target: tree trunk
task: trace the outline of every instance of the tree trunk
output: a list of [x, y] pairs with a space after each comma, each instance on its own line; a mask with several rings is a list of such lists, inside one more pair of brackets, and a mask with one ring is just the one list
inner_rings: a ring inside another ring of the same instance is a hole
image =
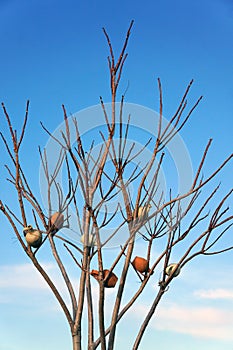
[[74, 335], [72, 336], [73, 346], [73, 350], [81, 350], [81, 345], [80, 340], [78, 335]]

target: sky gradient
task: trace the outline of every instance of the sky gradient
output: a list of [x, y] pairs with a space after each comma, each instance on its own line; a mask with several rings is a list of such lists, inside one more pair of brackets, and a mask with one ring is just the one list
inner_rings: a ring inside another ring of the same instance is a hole
[[[102, 27], [108, 31], [115, 51], [119, 54], [130, 20], [135, 20], [127, 51], [129, 55], [126, 62], [119, 91], [119, 97], [127, 88], [126, 101], [144, 106], [155, 110], [159, 109], [157, 79], [161, 77], [164, 100], [164, 115], [167, 119], [172, 115], [189, 81], [194, 78], [194, 83], [190, 96], [191, 104], [201, 95], [205, 97], [181, 134], [190, 154], [195, 169], [209, 138], [214, 140], [205, 169], [207, 174], [232, 152], [233, 101], [233, 3], [229, 0], [183, 1], [161, 0], [141, 2], [119, 0], [115, 2], [90, 0], [86, 1], [35, 0], [27, 1], [1, 0], [0, 5], [0, 33], [1, 45], [0, 68], [0, 98], [5, 104], [16, 128], [21, 126], [27, 98], [30, 100], [30, 118], [22, 151], [26, 170], [30, 174], [32, 183], [38, 192], [39, 157], [37, 150], [38, 145], [45, 146], [48, 136], [41, 130], [40, 121], [53, 131], [63, 119], [61, 105], [65, 104], [67, 111], [71, 114], [99, 103], [99, 95], [108, 103], [110, 98], [107, 58], [108, 50]], [[232, 251], [221, 256], [198, 259], [185, 269], [169, 290], [159, 308], [157, 317], [153, 318], [139, 350], [153, 349], [155, 344], [161, 350], [194, 350], [198, 349], [213, 350], [232, 350], [233, 304]], [[51, 293], [25, 257], [4, 218], [1, 215], [0, 276], [0, 350], [49, 350], [53, 349], [60, 350], [72, 348], [66, 321]], [[118, 345], [115, 350], [129, 350], [132, 345], [132, 335], [140, 324], [150, 295], [157, 287], [154, 283], [149, 292], [122, 323], [117, 334]], [[3, 166], [7, 160], [3, 145], [1, 145], [0, 198], [14, 207], [14, 199], [9, 194], [9, 187], [3, 181], [7, 175]], [[215, 181], [222, 182], [222, 193], [232, 186], [232, 162]], [[54, 264], [45, 256], [44, 263], [53, 277], [61, 283]], [[1, 117], [0, 130], [6, 132], [6, 121]], [[227, 236], [226, 243], [232, 242], [232, 229]], [[107, 303], [111, 303], [111, 292], [107, 291]], [[75, 269], [71, 277], [76, 281]], [[137, 248], [140, 253], [140, 242]]]

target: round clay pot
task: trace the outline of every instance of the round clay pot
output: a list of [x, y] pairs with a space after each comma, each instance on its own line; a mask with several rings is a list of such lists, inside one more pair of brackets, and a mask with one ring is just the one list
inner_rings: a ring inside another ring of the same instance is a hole
[[[118, 278], [112, 271], [109, 275], [109, 276], [105, 282], [104, 285], [107, 288], [114, 288], [118, 280]], [[106, 277], [109, 271], [110, 270], [106, 270], [102, 271], [104, 272], [104, 278]]]
[[26, 241], [31, 247], [35, 248], [39, 248], [42, 242], [42, 235], [41, 231], [37, 230], [38, 229], [33, 229], [31, 225], [30, 225], [24, 229], [24, 234]]
[[165, 271], [168, 276], [174, 275], [172, 276], [175, 277], [179, 275], [180, 273], [180, 266], [179, 268], [178, 264], [174, 263], [170, 264], [169, 264], [166, 269]]
[[[115, 287], [116, 284], [118, 280], [118, 278], [112, 271], [109, 275], [109, 276], [105, 282], [104, 283], [104, 287], [107, 288], [111, 288]], [[97, 280], [99, 280], [99, 272], [97, 270], [93, 270], [89, 273]], [[107, 269], [103, 270], [103, 278], [105, 278], [108, 274], [109, 270], [105, 270]]]
[[49, 226], [52, 227], [52, 231], [53, 229], [57, 230], [61, 229], [63, 225], [64, 221], [64, 215], [62, 213], [56, 212], [55, 212], [51, 217], [49, 220]]
[[[93, 234], [89, 234], [89, 236], [87, 244], [89, 246], [94, 246], [94, 245], [96, 246], [97, 244], [95, 236]], [[84, 246], [85, 242], [85, 235], [83, 234], [80, 239], [81, 242]]]
[[132, 264], [136, 270], [142, 273], [148, 272], [149, 268], [149, 264], [147, 260], [141, 257], [136, 256], [133, 261]]
[[92, 270], [90, 273], [97, 281], [98, 279], [99, 274], [97, 270]]

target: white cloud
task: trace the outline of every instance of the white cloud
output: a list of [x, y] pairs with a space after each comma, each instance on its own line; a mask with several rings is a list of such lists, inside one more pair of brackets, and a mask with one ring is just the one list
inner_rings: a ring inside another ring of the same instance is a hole
[[[233, 341], [233, 335], [232, 331], [233, 323], [233, 315], [232, 310], [222, 310], [218, 308], [210, 307], [196, 307], [193, 305], [187, 306], [167, 303], [165, 306], [161, 304], [158, 308], [154, 316], [149, 325], [151, 328], [164, 331], [170, 331], [195, 336], [201, 338], [205, 338], [223, 340], [227, 341], [228, 340]], [[136, 311], [134, 310], [131, 314], [132, 317], [138, 316], [142, 321], [149, 309], [144, 305], [138, 305]]]
[[[25, 264], [0, 266], [0, 304], [23, 305], [37, 305], [39, 312], [48, 312], [49, 309], [52, 312], [56, 312], [61, 310], [60, 306], [53, 297], [49, 287], [40, 274], [31, 263]], [[63, 281], [58, 268], [55, 263], [42, 263], [43, 267], [52, 279], [58, 290], [64, 299], [69, 310], [71, 310], [71, 302], [64, 281]], [[116, 294], [116, 289], [106, 289], [105, 295], [106, 313], [106, 317], [110, 318], [113, 306], [112, 299], [114, 294]], [[98, 282], [92, 279], [92, 291], [93, 301], [96, 317], [97, 315], [99, 292]], [[79, 279], [76, 277], [72, 278], [73, 286], [76, 292], [78, 292]], [[87, 309], [86, 300], [85, 298], [85, 309]]]
[[197, 307], [191, 306], [191, 307], [175, 305], [170, 306], [165, 308], [161, 308], [158, 312], [159, 322], [155, 322], [155, 327], [163, 330], [168, 329], [175, 331], [179, 333], [184, 333], [194, 335], [199, 337], [203, 337], [219, 339], [225, 339], [233, 340], [232, 328], [233, 326], [233, 316], [231, 310], [226, 310], [224, 311], [220, 309], [211, 307]]
[[[38, 310], [47, 312], [48, 310], [56, 312], [61, 309], [55, 300], [49, 287], [44, 279], [32, 264], [28, 263], [26, 264], [10, 265], [0, 266], [0, 304], [22, 305], [26, 306], [37, 303], [38, 305]], [[70, 307], [70, 300], [67, 289], [60, 272], [55, 263], [43, 263], [41, 264], [51, 279], [62, 296], [69, 309]], [[72, 279], [76, 289], [79, 283], [77, 278]]]
[[228, 299], [226, 300], [232, 299], [233, 301], [233, 290], [227, 289], [218, 288], [218, 289], [200, 290], [195, 291], [194, 294], [196, 296], [200, 298], [209, 299]]
[[[35, 267], [30, 264], [22, 264], [18, 265], [6, 265], [0, 267], [0, 288], [15, 288], [38, 289], [42, 289], [47, 290], [48, 288], [46, 283], [43, 278], [35, 268]], [[55, 268], [53, 264], [48, 264], [45, 266], [47, 271], [51, 271]]]
[[[212, 306], [203, 307], [197, 304], [197, 299], [193, 298], [193, 294], [190, 290], [190, 302], [188, 301], [186, 292], [185, 301], [175, 302], [174, 298], [169, 303], [167, 299], [162, 301], [149, 325], [153, 329], [169, 331], [212, 339], [220, 339], [233, 341], [233, 335], [232, 331], [233, 323], [233, 315], [232, 308], [222, 309], [216, 306], [216, 303]], [[21, 294], [29, 293], [31, 299], [35, 293], [44, 299], [44, 303], [40, 298], [38, 305], [46, 311], [49, 305], [54, 311], [61, 310], [56, 303], [52, 304], [50, 298], [47, 299], [46, 294], [39, 292], [44, 291], [50, 292], [44, 280], [31, 264], [25, 264], [21, 265], [10, 265], [0, 267], [0, 304], [8, 303], [12, 300], [12, 296], [15, 295], [15, 302], [20, 299]], [[194, 291], [194, 295], [199, 298], [214, 300], [215, 299], [233, 299], [233, 292], [231, 288], [199, 289]], [[139, 321], [143, 320], [149, 307], [144, 304], [139, 304], [132, 308], [128, 316], [135, 318]], [[59, 273], [55, 264], [43, 264], [43, 265], [58, 285], [58, 289], [65, 288], [61, 280], [57, 278]], [[116, 289], [106, 290], [106, 317], [109, 318], [113, 307], [113, 300]], [[94, 305], [96, 310], [98, 302], [98, 283], [93, 281], [92, 289]], [[30, 302], [24, 297], [23, 302]], [[74, 282], [78, 286], [78, 279]], [[144, 297], [143, 301], [150, 300]]]

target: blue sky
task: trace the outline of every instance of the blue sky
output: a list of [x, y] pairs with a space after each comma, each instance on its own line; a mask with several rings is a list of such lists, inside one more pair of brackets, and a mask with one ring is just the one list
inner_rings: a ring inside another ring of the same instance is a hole
[[[108, 49], [102, 30], [103, 25], [107, 30], [118, 54], [131, 19], [135, 20], [128, 48], [129, 55], [126, 62], [122, 82], [119, 88], [119, 97], [127, 88], [126, 101], [158, 110], [157, 76], [161, 78], [164, 94], [164, 115], [167, 119], [173, 113], [186, 86], [191, 79], [195, 80], [190, 97], [191, 103], [204, 94], [204, 99], [181, 134], [191, 156], [194, 169], [197, 164], [201, 153], [210, 137], [214, 139], [206, 169], [207, 174], [232, 152], [233, 83], [233, 3], [229, 0], [210, 0], [202, 1], [166, 0], [138, 2], [128, 0], [115, 2], [101, 1], [68, 1], [41, 0], [21, 1], [1, 0], [0, 5], [0, 33], [1, 45], [0, 68], [0, 98], [5, 104], [17, 129], [21, 124], [27, 98], [31, 102], [29, 124], [23, 149], [25, 166], [37, 191], [38, 181], [39, 159], [36, 146], [46, 144], [47, 136], [40, 128], [40, 120], [53, 131], [62, 121], [61, 103], [64, 103], [69, 114], [99, 103], [100, 94], [107, 103], [110, 97], [107, 61]], [[205, 348], [207, 350], [232, 349], [233, 303], [232, 261], [232, 252], [217, 257], [197, 260], [183, 271], [166, 295], [158, 311], [158, 317], [153, 319], [140, 349], [152, 349], [155, 343], [160, 350], [166, 350], [171, 347], [176, 350]], [[32, 348], [48, 350], [55, 348], [59, 350], [70, 347], [68, 328], [64, 317], [44, 283], [30, 265], [10, 231], [5, 219], [1, 216], [0, 280], [0, 350], [19, 350]], [[118, 333], [118, 349], [130, 349], [130, 338], [142, 319], [151, 290], [122, 324]], [[13, 206], [15, 197], [9, 196], [9, 188], [3, 181], [6, 175], [3, 165], [6, 161], [5, 150], [1, 144], [0, 197]], [[216, 181], [221, 181], [223, 194], [232, 184], [232, 163]], [[53, 277], [61, 284], [54, 265], [47, 256], [43, 256], [44, 262]], [[0, 129], [6, 131], [5, 120], [1, 118]], [[112, 291], [107, 294], [107, 302], [111, 303]], [[71, 270], [75, 282], [76, 272]]]

